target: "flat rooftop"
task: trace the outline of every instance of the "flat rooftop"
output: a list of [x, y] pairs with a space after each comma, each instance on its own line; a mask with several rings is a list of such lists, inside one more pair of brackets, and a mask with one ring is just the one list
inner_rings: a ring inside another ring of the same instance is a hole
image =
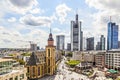
[[15, 61], [12, 59], [6, 59], [0, 58], [0, 62], [11, 61]]

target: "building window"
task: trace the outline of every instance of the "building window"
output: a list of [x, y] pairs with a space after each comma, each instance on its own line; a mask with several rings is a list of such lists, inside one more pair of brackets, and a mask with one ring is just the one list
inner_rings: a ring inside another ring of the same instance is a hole
[[29, 74], [29, 67], [27, 67], [27, 70]]
[[8, 79], [11, 80], [13, 80], [13, 78]]
[[48, 64], [50, 67], [50, 59], [48, 59]]
[[40, 67], [38, 67], [38, 77], [40, 74]]
[[48, 68], [48, 73], [50, 73], [50, 68]]
[[21, 74], [20, 76], [20, 80], [23, 80], [24, 78], [24, 74]]
[[16, 75], [15, 80], [18, 80], [18, 76], [17, 77]]
[[43, 71], [43, 66], [41, 66], [42, 70], [41, 68], [42, 72], [41, 70], [42, 74], [44, 74]]
[[50, 49], [48, 49], [48, 57], [50, 57]]
[[33, 78], [35, 75], [35, 67], [33, 67]]

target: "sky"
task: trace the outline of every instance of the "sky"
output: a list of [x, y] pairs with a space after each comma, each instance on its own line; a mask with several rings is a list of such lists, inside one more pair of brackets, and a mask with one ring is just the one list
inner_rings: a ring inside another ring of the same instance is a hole
[[32, 41], [33, 43], [37, 43], [40, 48], [45, 48], [46, 44], [47, 46], [47, 41], [50, 31], [50, 27], [52, 30], [52, 32], [54, 40], [54, 44], [56, 45], [56, 35], [65, 35], [65, 45], [70, 42], [70, 22], [71, 20], [75, 20], [75, 16], [77, 12], [79, 16], [79, 21], [82, 21], [82, 29], [84, 37], [84, 39], [88, 38], [89, 37], [95, 37], [95, 42], [96, 44], [98, 40], [99, 42], [100, 35], [105, 35], [106, 38], [107, 34], [107, 24], [109, 21], [110, 15], [112, 18], [112, 22], [116, 22], [117, 26], [118, 25], [120, 24], [120, 0], [49, 0], [51, 1], [45, 0], [0, 0], [0, 48], [22, 48], [29, 47], [29, 41]]

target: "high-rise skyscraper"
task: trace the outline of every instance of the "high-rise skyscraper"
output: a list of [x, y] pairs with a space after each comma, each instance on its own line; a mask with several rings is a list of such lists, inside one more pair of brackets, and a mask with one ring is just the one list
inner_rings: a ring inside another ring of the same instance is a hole
[[33, 43], [31, 43], [30, 46], [30, 50], [32, 51], [36, 51], [37, 49], [37, 44]]
[[56, 38], [56, 46], [57, 50], [64, 50], [65, 40], [65, 36], [63, 35], [57, 35]]
[[118, 41], [118, 48], [120, 48], [120, 41]]
[[89, 37], [91, 38], [87, 38], [87, 50], [94, 50], [94, 37]]
[[111, 20], [108, 24], [108, 28], [107, 41], [107, 50], [113, 49], [117, 49], [118, 47], [118, 25], [115, 24], [117, 23], [112, 23]]
[[83, 32], [81, 30], [81, 26], [82, 22], [80, 21], [78, 21], [78, 14], [76, 14], [76, 19], [75, 17], [76, 20], [75, 21], [71, 21], [71, 51], [82, 51], [83, 49]]
[[71, 49], [71, 44], [69, 43], [67, 43], [67, 50], [70, 51]]
[[104, 35], [101, 35], [100, 40], [100, 50], [105, 50], [105, 39]]
[[96, 50], [100, 50], [100, 42], [97, 42], [96, 49]]
[[100, 40], [100, 42], [98, 42], [97, 41], [96, 50], [105, 50], [105, 39], [104, 35], [101, 35]]

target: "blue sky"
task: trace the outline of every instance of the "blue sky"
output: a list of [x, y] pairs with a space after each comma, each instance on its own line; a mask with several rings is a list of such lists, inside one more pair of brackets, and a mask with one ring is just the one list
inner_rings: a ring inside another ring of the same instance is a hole
[[1, 43], [0, 47], [9, 47], [13, 48], [18, 47], [29, 47], [29, 41], [31, 41], [38, 44], [38, 46], [43, 47], [47, 44], [47, 40], [49, 33], [50, 27], [52, 28], [53, 38], [54, 36], [55, 43], [56, 45], [56, 35], [62, 34], [65, 35], [65, 43], [66, 45], [69, 41], [70, 43], [70, 21], [75, 19], [75, 16], [76, 12], [77, 12], [79, 16], [79, 20], [82, 21], [82, 29], [84, 33], [84, 37], [85, 39], [88, 37], [94, 36], [96, 42], [99, 41], [99, 38], [102, 34], [106, 36], [107, 32], [107, 23], [109, 20], [109, 16], [112, 16], [112, 20], [118, 24], [119, 24], [120, 20], [119, 18], [120, 14], [120, 10], [119, 12], [120, 6], [120, 1], [118, 0], [110, 0], [112, 1], [104, 0], [105, 1], [97, 0], [49, 0], [51, 1], [45, 0], [0, 0], [0, 11], [1, 9], [0, 18], [0, 45]]

